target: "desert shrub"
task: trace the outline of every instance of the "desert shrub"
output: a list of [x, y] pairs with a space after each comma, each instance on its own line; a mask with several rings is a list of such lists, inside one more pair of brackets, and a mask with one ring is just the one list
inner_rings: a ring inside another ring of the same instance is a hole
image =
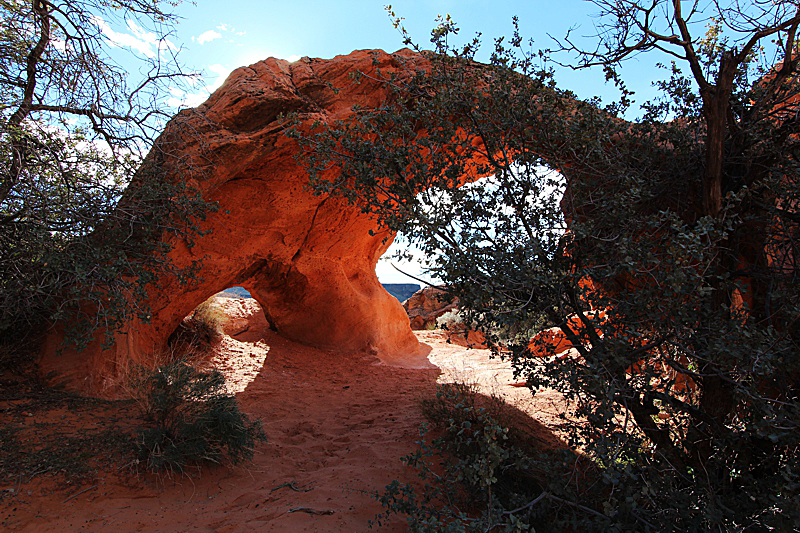
[[436, 320], [436, 327], [442, 329], [453, 329], [457, 327], [462, 327], [464, 323], [464, 318], [457, 307], [440, 316]]
[[224, 377], [219, 371], [201, 372], [180, 360], [159, 367], [153, 370], [139, 369], [130, 380], [148, 425], [138, 431], [135, 446], [139, 463], [149, 472], [183, 472], [186, 466], [229, 461], [232, 465], [252, 458], [257, 441], [266, 439], [260, 420], [251, 421], [240, 410], [234, 397], [226, 391]]
[[[575, 465], [581, 462], [570, 450], [549, 450], [541, 447], [533, 436], [499, 421], [512, 422], [511, 409], [498, 397], [483, 398], [474, 386], [462, 383], [439, 385], [435, 397], [422, 400], [422, 411], [433, 427], [427, 424], [422, 427], [418, 450], [402, 459], [405, 463], [415, 468], [423, 484], [420, 490], [413, 484], [394, 480], [375, 496], [387, 510], [370, 525], [379, 525], [392, 514], [406, 515], [411, 532], [415, 533], [509, 531], [561, 531], [569, 524], [581, 523], [581, 518], [588, 515], [607, 523], [603, 515], [589, 506], [572, 502], [589, 502], [588, 483], [579, 491], [578, 479], [586, 478], [586, 471], [577, 477]], [[429, 442], [426, 438], [429, 434], [438, 435]]]
[[184, 354], [195, 354], [208, 351], [211, 345], [222, 336], [224, 325], [228, 318], [216, 299], [216, 297], [212, 296], [197, 306], [193, 312], [182, 321], [168, 339], [168, 343], [176, 352]]
[[[515, 29], [512, 39], [496, 39], [489, 66], [475, 64], [480, 38], [455, 47], [457, 26], [447, 18], [435, 29], [429, 70], [398, 71], [385, 85], [394, 92], [386, 104], [308, 136], [305, 155], [315, 190], [346, 197], [390, 230], [399, 231], [428, 257], [427, 275], [446, 285], [468, 320], [476, 320], [491, 347], [511, 356], [512, 366], [534, 392], [544, 386], [565, 394], [584, 423], [570, 432], [570, 442], [602, 470], [596, 494], [603, 505], [580, 503], [591, 509], [572, 530], [729, 531], [792, 531], [800, 521], [800, 265], [800, 146], [797, 131], [798, 74], [796, 5], [771, 1], [752, 19], [750, 7], [709, 2], [686, 13], [679, 2], [597, 1], [601, 14], [599, 42], [582, 56], [583, 66], [600, 63], [621, 92], [619, 101], [581, 100], [555, 84], [546, 49], [536, 53]], [[635, 118], [629, 93], [616, 70], [620, 59], [637, 50], [665, 50], [678, 59], [655, 84], [660, 93]], [[556, 328], [574, 350], [567, 359], [534, 357], [529, 347], [533, 327]], [[759, 53], [767, 35], [781, 43], [770, 58]], [[331, 180], [330, 167], [342, 170]]]
[[227, 316], [217, 301], [216, 296], [212, 296], [196, 307], [190, 318], [195, 323], [206, 331], [212, 338], [217, 337], [222, 333], [224, 325], [227, 320]]
[[[0, 209], [0, 339], [16, 339], [23, 347], [30, 332], [40, 337], [56, 324], [64, 330], [64, 345], [82, 350], [100, 333], [107, 344], [112, 344], [115, 333], [133, 320], [149, 321], [148, 292], [162, 289], [158, 281], [169, 278], [183, 285], [194, 281], [200, 260], [182, 268], [170, 261], [171, 239], [184, 239], [189, 247], [206, 232], [199, 224], [216, 207], [183, 179], [187, 173], [196, 178], [200, 169], [183, 167], [165, 176], [158, 162], [177, 158], [163, 150], [164, 142], [143, 165], [142, 157], [162, 130], [164, 122], [175, 112], [168, 103], [169, 90], [190, 80], [172, 55], [150, 59], [134, 53], [131, 58], [141, 68], [122, 68], [119, 62], [124, 51], [105, 38], [97, 21], [128, 20], [163, 40], [177, 21], [177, 16], [158, 2], [102, 2], [74, 0], [67, 9], [52, 3], [14, 0], [0, 3], [3, 30], [0, 34]], [[26, 351], [12, 344], [0, 349], [0, 364], [15, 369], [35, 360], [36, 350]]]

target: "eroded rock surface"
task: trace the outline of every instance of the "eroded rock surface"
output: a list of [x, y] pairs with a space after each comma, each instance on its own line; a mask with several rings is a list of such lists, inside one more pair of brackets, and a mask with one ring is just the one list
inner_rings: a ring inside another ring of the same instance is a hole
[[[221, 208], [202, 224], [214, 232], [197, 240], [193, 248], [176, 239], [171, 257], [180, 268], [202, 259], [201, 283], [185, 288], [169, 277], [160, 281], [160, 289], [151, 291], [149, 303], [153, 312], [149, 323], [132, 323], [116, 336], [116, 345], [104, 350], [98, 341], [76, 357], [53, 357], [57, 337], [49, 340], [43, 365], [95, 393], [114, 388], [122, 371], [132, 363], [150, 361], [185, 315], [211, 295], [234, 284], [245, 287], [260, 304], [270, 324], [286, 338], [320, 348], [345, 351], [362, 350], [377, 354], [384, 362], [409, 366], [428, 365], [401, 305], [382, 288], [375, 274], [375, 264], [391, 242], [369, 217], [339, 198], [314, 195], [305, 188], [309, 177], [296, 157], [301, 148], [286, 132], [291, 123], [281, 114], [298, 112], [299, 130], [309, 130], [316, 121], [327, 123], [352, 116], [354, 106], [376, 107], [390, 97], [379, 78], [392, 75], [409, 76], [428, 65], [423, 57], [406, 50], [391, 54], [378, 51], [359, 51], [329, 60], [304, 58], [294, 63], [272, 58], [235, 70], [218, 90], [200, 107], [179, 112], [168, 124], [147, 159], [166, 180], [184, 180], [198, 188], [206, 199], [217, 202]], [[357, 84], [351, 75], [356, 72], [366, 73]]]

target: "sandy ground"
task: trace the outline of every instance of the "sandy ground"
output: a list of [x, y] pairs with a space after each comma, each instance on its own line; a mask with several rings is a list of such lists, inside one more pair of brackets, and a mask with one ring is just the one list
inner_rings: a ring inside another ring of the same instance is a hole
[[[419, 407], [420, 398], [433, 394], [436, 382], [456, 380], [478, 383], [486, 394], [500, 394], [529, 415], [528, 422], [542, 439], [556, 443], [564, 405], [557, 393], [544, 392], [532, 397], [528, 389], [516, 387], [508, 364], [489, 357], [489, 352], [447, 344], [444, 331], [418, 332], [421, 341], [431, 346], [429, 360], [437, 367], [428, 371], [387, 366], [376, 357], [359, 353], [335, 353], [322, 351], [287, 341], [269, 330], [263, 317], [231, 322], [211, 363], [223, 371], [244, 413], [262, 419], [269, 442], [259, 444], [252, 463], [229, 469], [224, 467], [204, 468], [203, 472], [169, 478], [146, 475], [132, 476], [124, 469], [110, 468], [80, 485], [66, 485], [42, 474], [22, 484], [0, 479], [0, 532], [185, 532], [355, 532], [368, 530], [368, 521], [383, 510], [372, 495], [394, 479], [413, 481], [415, 472], [401, 463], [399, 458], [415, 450], [422, 418]], [[377, 531], [396, 532], [408, 530], [402, 518], [395, 518]], [[232, 300], [227, 306], [242, 306], [241, 301]]]

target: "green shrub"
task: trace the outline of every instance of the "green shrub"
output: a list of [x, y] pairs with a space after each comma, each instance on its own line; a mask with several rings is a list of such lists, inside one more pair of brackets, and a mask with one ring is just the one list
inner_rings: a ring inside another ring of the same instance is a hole
[[224, 324], [227, 322], [228, 318], [224, 311], [217, 301], [216, 296], [212, 296], [197, 306], [190, 317], [191, 320], [206, 331], [212, 339], [222, 335]]
[[597, 512], [587, 506], [571, 503], [579, 499], [574, 473], [581, 462], [570, 450], [545, 450], [539, 447], [534, 437], [518, 429], [501, 424], [498, 420], [511, 421], [511, 409], [500, 398], [483, 399], [472, 385], [457, 383], [438, 386], [435, 398], [423, 400], [422, 411], [440, 435], [429, 442], [425, 438], [429, 432], [428, 425], [422, 426], [418, 451], [402, 459], [405, 463], [417, 469], [418, 475], [424, 483], [420, 491], [414, 484], [392, 481], [377, 498], [387, 510], [369, 525], [379, 525], [392, 514], [406, 515], [411, 532], [420, 533], [449, 532], [524, 531], [557, 531], [576, 517]]
[[[581, 423], [570, 428], [569, 445], [594, 462], [601, 475], [589, 502], [548, 490], [547, 501], [555, 497], [588, 507], [571, 531], [793, 531], [800, 522], [800, 215], [800, 138], [786, 106], [800, 95], [794, 47], [783, 47], [784, 56], [761, 64], [762, 55], [742, 53], [741, 42], [755, 47], [771, 22], [794, 20], [797, 8], [775, 1], [749, 29], [718, 22], [736, 13], [710, 1], [692, 13], [710, 22], [706, 32], [682, 37], [692, 74], [675, 65], [657, 85], [662, 95], [644, 104], [637, 120], [626, 122], [630, 94], [617, 76], [617, 41], [646, 28], [655, 12], [633, 1], [596, 2], [606, 14], [598, 51], [610, 44], [606, 74], [623, 91], [619, 102], [581, 101], [555, 84], [544, 50], [537, 54], [516, 30], [512, 39], [496, 39], [490, 66], [474, 64], [481, 39], [453, 48], [457, 27], [448, 19], [436, 28], [429, 69], [387, 79], [385, 87], [394, 92], [388, 104], [307, 136], [304, 156], [316, 192], [344, 196], [390, 230], [400, 232], [430, 259], [426, 275], [441, 281], [457, 299], [466, 324], [475, 319], [489, 346], [510, 356], [514, 371], [534, 391], [549, 387], [565, 395]], [[556, 328], [575, 350], [564, 359], [535, 357], [529, 348], [532, 335], [543, 328]], [[679, 20], [681, 2], [655, 2], [664, 8], [656, 20]], [[476, 438], [473, 427], [461, 426], [458, 438]], [[582, 59], [603, 62], [593, 49]], [[641, 47], [661, 48], [646, 38]], [[341, 171], [331, 181], [330, 167]]]
[[226, 391], [224, 377], [219, 371], [202, 372], [181, 361], [176, 361], [149, 371], [141, 369], [135, 373], [132, 383], [148, 426], [138, 431], [135, 446], [140, 466], [151, 472], [183, 472], [188, 465], [199, 465], [205, 462], [220, 463], [227, 460], [232, 464], [251, 459], [257, 441], [266, 439], [259, 419], [251, 423], [247, 416], [240, 411], [235, 398]]
[[[647, 449], [632, 450], [624, 443], [600, 453], [587, 450], [579, 454], [570, 449], [553, 450], [538, 445], [535, 437], [521, 430], [511, 415], [513, 411], [499, 399], [482, 397], [470, 384], [456, 383], [439, 386], [435, 397], [423, 400], [421, 409], [433, 428], [423, 425], [418, 450], [402, 460], [416, 469], [422, 485], [393, 481], [376, 497], [386, 509], [371, 525], [379, 524], [393, 514], [406, 516], [411, 531], [417, 533], [451, 532], [455, 533], [528, 531], [637, 532], [682, 531], [701, 532], [710, 530], [706, 522], [697, 519], [699, 513], [719, 512], [718, 522], [728, 522], [720, 531], [744, 531], [735, 523], [736, 517], [761, 504], [749, 494], [764, 491], [763, 484], [776, 483], [767, 474], [758, 479], [740, 472], [750, 488], [740, 492], [736, 510], [689, 482], [676, 481], [671, 471], [652, 458]], [[797, 502], [787, 496], [798, 488], [793, 478], [786, 477], [782, 492], [773, 492], [774, 506], [763, 517], [763, 528], [748, 528], [754, 531], [796, 531]], [[788, 463], [797, 464], [796, 455], [781, 458]], [[425, 439], [430, 432], [439, 436], [429, 441]]]

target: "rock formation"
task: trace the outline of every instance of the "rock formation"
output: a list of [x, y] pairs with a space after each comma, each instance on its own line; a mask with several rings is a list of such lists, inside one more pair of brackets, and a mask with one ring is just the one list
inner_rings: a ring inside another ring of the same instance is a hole
[[436, 319], [448, 312], [457, 308], [458, 301], [446, 298], [444, 290], [434, 287], [425, 287], [415, 293], [407, 300], [403, 304], [410, 320], [411, 329], [416, 330], [433, 329], [436, 325]]
[[[65, 378], [80, 381], [82, 390], [98, 393], [113, 387], [130, 363], [149, 363], [182, 319], [212, 294], [237, 284], [248, 290], [262, 307], [268, 320], [283, 337], [320, 348], [346, 351], [365, 350], [377, 354], [384, 362], [415, 366], [427, 365], [402, 306], [382, 288], [375, 274], [375, 264], [391, 243], [392, 235], [380, 230], [372, 219], [338, 197], [316, 196], [306, 189], [308, 174], [296, 158], [302, 147], [286, 134], [291, 123], [283, 114], [296, 112], [299, 130], [309, 130], [315, 122], [328, 123], [351, 116], [355, 105], [365, 108], [380, 106], [390, 95], [380, 79], [392, 75], [407, 76], [428, 65], [422, 57], [404, 49], [394, 54], [377, 51], [358, 51], [329, 60], [304, 58], [294, 63], [272, 58], [235, 70], [224, 83], [202, 106], [180, 112], [167, 125], [147, 159], [166, 180], [185, 180], [221, 208], [202, 224], [213, 232], [198, 239], [193, 248], [176, 239], [170, 257], [180, 268], [202, 259], [201, 282], [185, 287], [168, 277], [148, 294], [152, 315], [148, 323], [133, 322], [116, 334], [116, 345], [104, 350], [99, 340], [79, 354], [55, 357], [58, 335], [50, 336], [43, 360], [44, 371], [55, 370]], [[358, 71], [366, 73], [357, 84], [350, 75]]]

